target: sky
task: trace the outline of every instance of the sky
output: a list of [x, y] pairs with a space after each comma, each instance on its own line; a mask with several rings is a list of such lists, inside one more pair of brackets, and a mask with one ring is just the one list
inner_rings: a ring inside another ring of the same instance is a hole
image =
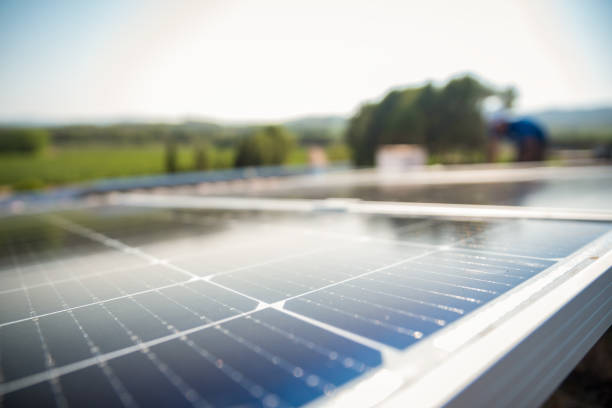
[[271, 121], [306, 115], [329, 114], [350, 115], [365, 101], [378, 99], [393, 87], [421, 84], [429, 80], [440, 83], [468, 71], [495, 87], [515, 86], [519, 92], [518, 109], [528, 111], [555, 108], [585, 108], [612, 104], [612, 0], [567, 0], [511, 1], [477, 0], [448, 1], [272, 0], [241, 1], [77, 0], [0, 0], [0, 121], [35, 120], [78, 121], [141, 117], [175, 120], [187, 117], [234, 121]]

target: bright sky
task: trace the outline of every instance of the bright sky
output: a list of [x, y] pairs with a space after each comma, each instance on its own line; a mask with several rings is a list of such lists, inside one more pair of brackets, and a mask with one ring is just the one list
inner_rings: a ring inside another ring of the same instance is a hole
[[470, 71], [498, 86], [515, 85], [520, 93], [519, 107], [526, 110], [554, 107], [588, 107], [612, 103], [612, 2], [603, 0], [473, 1], [256, 0], [252, 1], [62, 0], [1, 0], [0, 5], [0, 120], [90, 120], [137, 116], [171, 118], [192, 116], [231, 120], [272, 120], [308, 114], [350, 114], [365, 100], [379, 98], [391, 87], [421, 83], [428, 79], [443, 81], [458, 73]]

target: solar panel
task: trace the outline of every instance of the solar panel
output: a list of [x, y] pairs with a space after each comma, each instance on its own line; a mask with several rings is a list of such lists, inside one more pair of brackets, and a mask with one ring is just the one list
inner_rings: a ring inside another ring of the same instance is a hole
[[[163, 209], [113, 206], [4, 218], [0, 235], [0, 393], [4, 406], [250, 406], [283, 407], [336, 401], [357, 387], [394, 370], [417, 347], [431, 347], [434, 341], [480, 310], [490, 311], [518, 289], [533, 282], [545, 282], [577, 253], [599, 241], [608, 252], [611, 223], [545, 220], [402, 217], [327, 213]], [[442, 353], [422, 353], [420, 367], [435, 363]], [[408, 375], [393, 375], [402, 379], [382, 396], [387, 396], [403, 384]], [[581, 269], [596, 261], [596, 257], [581, 257]]]
[[[330, 197], [357, 198], [364, 200], [406, 202], [493, 205], [513, 205], [593, 209], [608, 209], [612, 196], [612, 174], [610, 166], [571, 167], [539, 167], [507, 168], [499, 167], [479, 170], [469, 166], [458, 166], [450, 171], [451, 166], [437, 170], [430, 168], [424, 171], [415, 171], [413, 175], [409, 173], [370, 173], [363, 171], [328, 175], [324, 178], [306, 178], [297, 183], [293, 178], [284, 182], [278, 181], [246, 192], [252, 196], [290, 198], [324, 199]], [[235, 194], [235, 190], [219, 188], [221, 194]], [[211, 194], [207, 188], [204, 194]], [[246, 194], [242, 188], [240, 195]]]

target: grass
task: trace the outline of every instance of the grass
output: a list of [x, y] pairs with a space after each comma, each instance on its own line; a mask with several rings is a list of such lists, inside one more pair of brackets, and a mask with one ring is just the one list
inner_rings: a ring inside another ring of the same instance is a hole
[[[70, 183], [116, 177], [158, 174], [165, 173], [164, 146], [160, 144], [137, 146], [99, 146], [94, 145], [50, 148], [38, 154], [28, 154], [8, 153], [0, 154], [0, 189], [28, 190]], [[213, 169], [232, 168], [234, 160], [234, 150], [230, 148], [210, 148], [209, 153], [209, 161]], [[179, 146], [177, 151], [178, 171], [194, 171], [194, 149], [188, 146]], [[307, 148], [295, 148], [290, 154], [286, 164], [292, 165], [308, 163]], [[332, 146], [327, 150], [330, 161], [348, 160], [348, 150], [343, 146]]]
[[483, 152], [477, 151], [468, 152], [464, 151], [457, 151], [441, 154], [430, 154], [428, 158], [427, 164], [462, 164], [481, 163], [485, 161], [485, 155]]
[[[31, 189], [51, 185], [65, 184], [79, 181], [128, 176], [165, 173], [164, 150], [162, 145], [114, 147], [103, 146], [71, 147], [51, 149], [35, 155], [13, 154], [0, 154], [0, 185], [9, 186], [15, 189]], [[211, 161], [215, 168], [229, 168], [233, 162], [233, 151], [228, 150], [211, 150]], [[193, 150], [186, 147], [179, 147], [177, 154], [178, 170], [193, 170]]]
[[[327, 158], [329, 162], [345, 162], [350, 160], [350, 152], [347, 146], [343, 144], [332, 144], [326, 148]], [[292, 150], [289, 155], [287, 159], [287, 164], [292, 165], [306, 164], [309, 160], [308, 148], [303, 147], [299, 147]]]

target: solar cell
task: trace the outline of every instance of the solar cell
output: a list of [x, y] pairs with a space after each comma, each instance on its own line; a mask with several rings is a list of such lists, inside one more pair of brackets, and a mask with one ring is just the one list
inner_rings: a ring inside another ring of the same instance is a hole
[[609, 230], [609, 224], [588, 222], [573, 222], [567, 221], [561, 222], [532, 220], [528, 221], [523, 220], [511, 223], [503, 229], [488, 231], [465, 241], [462, 246], [470, 249], [485, 250], [521, 255], [549, 258], [558, 258], [566, 256], [604, 233]]
[[384, 354], [408, 349], [557, 264], [562, 259], [612, 229], [609, 223], [523, 220], [460, 220], [338, 214], [277, 214], [249, 211], [197, 211], [109, 207], [37, 216], [14, 217], [0, 233], [3, 248], [0, 257], [0, 395], [5, 406], [70, 406], [95, 405], [156, 406], [213, 406], [246, 405], [271, 407], [298, 406], [338, 393], [344, 385], [359, 378], [370, 378], [385, 362]]
[[[396, 265], [385, 268], [347, 282], [291, 300], [286, 305], [287, 309], [337, 326], [391, 346], [403, 349], [481, 306], [554, 263], [540, 260], [528, 269], [522, 266], [530, 260], [499, 255], [495, 258], [445, 250], [440, 252], [427, 253]], [[464, 262], [466, 258], [477, 258], [480, 262]], [[446, 265], [436, 262], [441, 258], [447, 260]]]

